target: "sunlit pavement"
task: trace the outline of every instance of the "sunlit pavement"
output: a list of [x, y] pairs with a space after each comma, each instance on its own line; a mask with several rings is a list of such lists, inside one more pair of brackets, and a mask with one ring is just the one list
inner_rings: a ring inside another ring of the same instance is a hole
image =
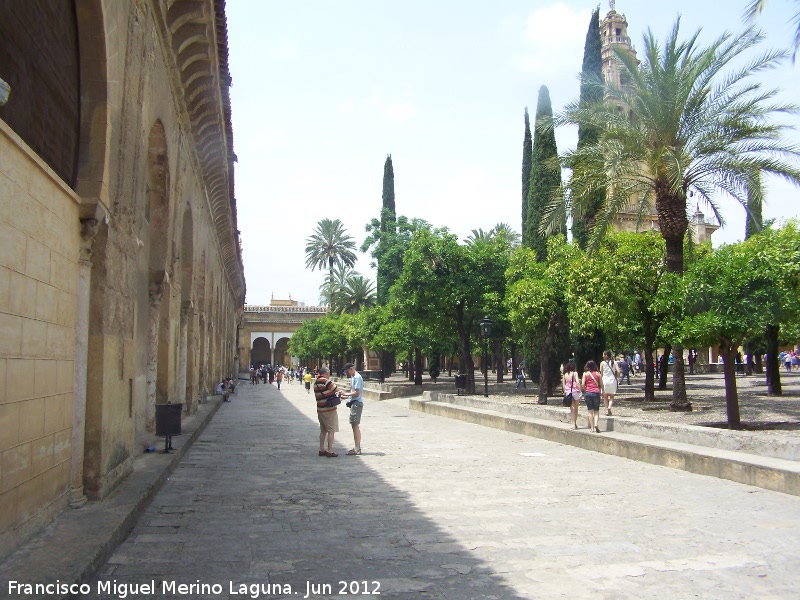
[[359, 595], [418, 598], [714, 598], [795, 597], [800, 548], [800, 498], [410, 411], [404, 398], [364, 405], [362, 456], [345, 456], [353, 441], [345, 407], [339, 407], [338, 458], [318, 457], [318, 430], [313, 399], [298, 383], [271, 386], [242, 383], [232, 401], [222, 407], [132, 531], [91, 584], [92, 597], [120, 597], [119, 591], [145, 586], [129, 597], [178, 598], [181, 584], [195, 586], [186, 598], [320, 598]]

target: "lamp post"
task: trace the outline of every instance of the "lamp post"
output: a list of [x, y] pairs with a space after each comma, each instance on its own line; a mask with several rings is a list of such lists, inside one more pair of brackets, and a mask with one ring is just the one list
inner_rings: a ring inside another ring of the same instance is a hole
[[487, 362], [488, 354], [487, 345], [488, 339], [492, 334], [492, 329], [493, 323], [486, 315], [480, 324], [481, 337], [483, 338], [484, 377], [485, 388], [484, 397], [488, 397], [488, 360]]

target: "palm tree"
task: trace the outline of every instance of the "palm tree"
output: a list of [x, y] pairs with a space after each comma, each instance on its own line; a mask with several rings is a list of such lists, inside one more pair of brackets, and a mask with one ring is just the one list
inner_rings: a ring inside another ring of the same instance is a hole
[[353, 267], [356, 261], [356, 255], [353, 251], [355, 247], [355, 241], [345, 233], [342, 222], [338, 219], [332, 220], [325, 218], [319, 222], [313, 234], [306, 241], [306, 267], [315, 270], [329, 268], [329, 300], [334, 298], [335, 291], [334, 278], [334, 266], [338, 264], [349, 267]]
[[324, 281], [319, 287], [319, 295], [321, 304], [330, 306], [335, 310], [334, 306], [338, 305], [338, 300], [349, 276], [353, 274], [354, 270], [345, 265], [337, 264], [334, 268], [334, 283], [332, 289], [329, 280]]
[[481, 228], [477, 229], [473, 229], [471, 232], [471, 235], [466, 238], [466, 243], [470, 244], [474, 244], [480, 242], [488, 243], [492, 238], [492, 230], [488, 231], [485, 231]]
[[359, 312], [364, 309], [372, 307], [376, 305], [376, 292], [373, 282], [357, 273], [352, 273], [347, 279], [340, 291], [338, 300], [339, 306], [337, 307], [343, 313], [349, 313], [354, 314]]
[[[763, 90], [753, 76], [787, 58], [788, 51], [767, 51], [741, 67], [742, 54], [762, 41], [763, 36], [751, 28], [739, 36], [724, 34], [706, 48], [697, 47], [698, 31], [686, 41], [679, 41], [679, 18], [662, 47], [649, 29], [644, 37], [645, 54], [641, 68], [625, 52], [616, 52], [630, 83], [621, 89], [606, 85], [604, 101], [586, 105], [576, 101], [568, 105], [558, 122], [596, 127], [600, 138], [564, 156], [565, 164], [578, 165], [567, 185], [570, 200], [550, 203], [543, 230], [559, 228], [563, 213], [571, 204], [573, 212], [583, 216], [596, 190], [606, 189], [606, 199], [595, 218], [589, 246], [595, 248], [617, 212], [634, 200], [641, 212], [654, 205], [661, 233], [666, 243], [668, 272], [683, 276], [683, 241], [688, 228], [687, 198], [695, 195], [709, 205], [720, 222], [724, 223], [712, 196], [715, 191], [729, 194], [745, 206], [752, 172], [759, 171], [776, 174], [800, 185], [800, 171], [797, 166], [800, 151], [780, 137], [788, 127], [775, 123], [776, 112], [797, 113], [798, 107], [774, 102], [777, 90]], [[673, 380], [673, 408], [687, 408], [682, 362], [676, 359]], [[732, 61], [739, 65], [729, 71]]]
[[472, 230], [471, 235], [466, 238], [465, 242], [468, 244], [483, 243], [487, 243], [497, 238], [503, 238], [508, 242], [511, 247], [518, 247], [521, 241], [521, 235], [515, 231], [506, 223], [499, 223], [487, 232], [481, 228]]
[[515, 248], [519, 246], [521, 242], [521, 235], [514, 230], [506, 223], [498, 223], [490, 232], [491, 237], [502, 237], [506, 239], [511, 247]]
[[[750, 4], [746, 8], [744, 17], [746, 22], [753, 22], [765, 8], [767, 1], [765, 0], [752, 0]], [[793, 42], [794, 48], [792, 59], [794, 61], [798, 50], [800, 47], [800, 0], [794, 0], [794, 2], [798, 7], [798, 12], [791, 18], [797, 26]]]

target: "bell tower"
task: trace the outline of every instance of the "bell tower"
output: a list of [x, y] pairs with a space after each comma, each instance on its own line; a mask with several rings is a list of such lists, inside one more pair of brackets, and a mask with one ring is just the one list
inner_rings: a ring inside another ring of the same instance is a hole
[[619, 88], [627, 84], [627, 76], [624, 68], [616, 54], [615, 49], [621, 50], [631, 56], [638, 66], [639, 62], [627, 31], [628, 23], [624, 14], [617, 13], [615, 9], [615, 0], [610, 0], [610, 10], [600, 24], [601, 40], [602, 74], [606, 83]]

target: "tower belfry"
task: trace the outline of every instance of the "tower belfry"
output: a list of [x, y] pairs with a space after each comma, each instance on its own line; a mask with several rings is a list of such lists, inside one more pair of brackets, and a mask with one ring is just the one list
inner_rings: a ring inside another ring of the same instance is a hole
[[615, 49], [623, 51], [633, 58], [638, 66], [639, 62], [627, 31], [628, 23], [625, 15], [615, 12], [615, 0], [610, 0], [611, 9], [600, 24], [601, 42], [602, 73], [606, 83], [621, 87], [627, 83], [627, 77], [624, 72], [624, 68], [616, 54]]

